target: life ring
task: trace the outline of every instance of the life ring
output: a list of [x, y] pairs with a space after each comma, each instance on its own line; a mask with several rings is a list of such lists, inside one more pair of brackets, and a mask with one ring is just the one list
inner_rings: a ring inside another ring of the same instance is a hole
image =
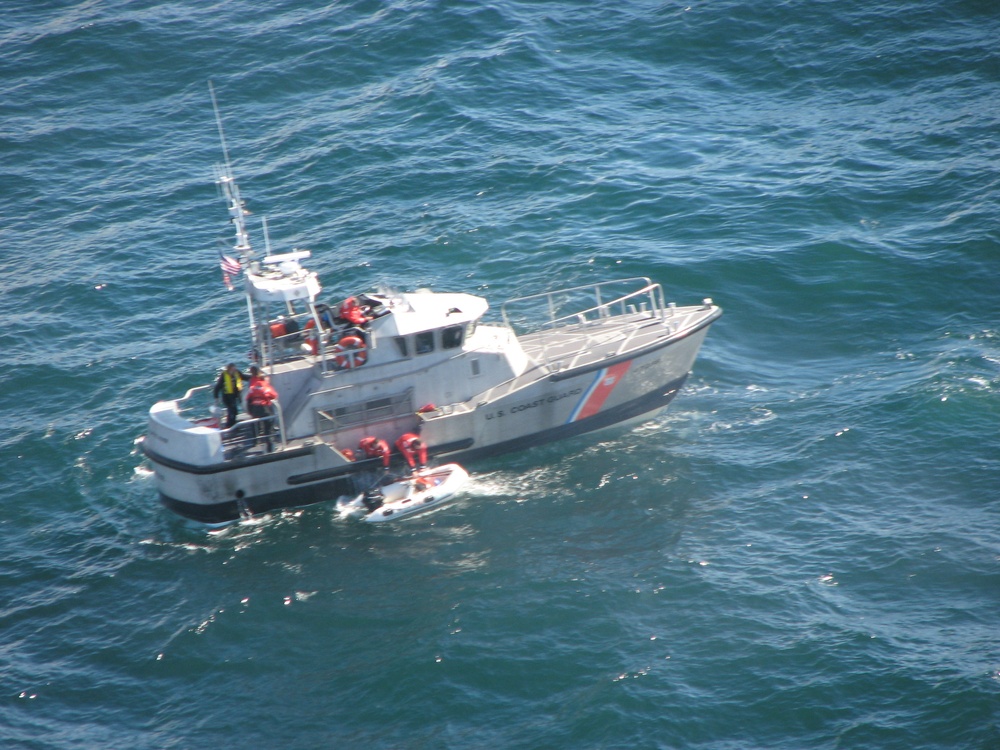
[[344, 336], [333, 349], [334, 355], [334, 361], [338, 368], [345, 369], [349, 369], [353, 367], [358, 367], [366, 363], [367, 359], [367, 351], [363, 340], [355, 336]]

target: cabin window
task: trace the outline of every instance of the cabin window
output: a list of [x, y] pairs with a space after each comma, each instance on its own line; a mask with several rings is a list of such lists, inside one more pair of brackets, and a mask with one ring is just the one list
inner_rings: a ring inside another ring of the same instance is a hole
[[415, 338], [416, 350], [416, 354], [426, 354], [434, 351], [434, 331], [428, 331], [416, 334]]
[[408, 348], [407, 337], [400, 336], [394, 338], [398, 349], [400, 353], [404, 358], [409, 357], [409, 352]]
[[442, 330], [442, 348], [447, 349], [456, 348], [462, 346], [464, 327], [458, 325], [448, 327]]
[[478, 359], [470, 360], [471, 371], [472, 377], [476, 377], [480, 375], [481, 371], [480, 367], [480, 363]]

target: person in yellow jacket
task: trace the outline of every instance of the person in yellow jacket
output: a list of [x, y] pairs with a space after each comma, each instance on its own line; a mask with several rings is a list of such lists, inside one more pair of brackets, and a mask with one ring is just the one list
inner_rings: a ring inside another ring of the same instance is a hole
[[239, 371], [235, 363], [229, 363], [219, 376], [215, 385], [213, 393], [215, 400], [219, 401], [220, 397], [227, 410], [227, 419], [225, 429], [231, 428], [236, 422], [240, 403], [240, 399], [244, 381], [248, 380], [248, 376]]

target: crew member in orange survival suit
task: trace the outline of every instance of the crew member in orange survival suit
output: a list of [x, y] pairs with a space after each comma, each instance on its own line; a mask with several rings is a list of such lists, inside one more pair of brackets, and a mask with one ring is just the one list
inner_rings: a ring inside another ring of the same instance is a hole
[[405, 433], [396, 442], [397, 449], [401, 452], [411, 469], [422, 468], [426, 467], [427, 457], [427, 449], [425, 445], [418, 435], [411, 433]]
[[386, 470], [389, 466], [390, 462], [390, 450], [386, 441], [371, 436], [360, 439], [359, 447], [366, 458], [373, 458], [380, 457]]

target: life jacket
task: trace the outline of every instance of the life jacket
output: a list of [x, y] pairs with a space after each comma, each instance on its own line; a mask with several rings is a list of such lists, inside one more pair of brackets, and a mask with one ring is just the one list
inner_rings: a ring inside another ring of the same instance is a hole
[[277, 394], [266, 378], [253, 378], [250, 383], [247, 392], [247, 402], [249, 405], [262, 406], [269, 406], [273, 400], [277, 398]]
[[242, 389], [242, 379], [239, 374], [233, 375], [227, 370], [223, 370], [223, 392], [226, 394], [238, 394]]
[[[411, 433], [405, 433], [396, 442], [396, 447], [402, 454], [411, 468], [416, 468], [417, 462], [422, 466], [426, 464], [427, 460], [427, 451], [426, 444], [420, 439], [418, 435]], [[415, 441], [419, 441], [419, 446], [414, 446]]]

